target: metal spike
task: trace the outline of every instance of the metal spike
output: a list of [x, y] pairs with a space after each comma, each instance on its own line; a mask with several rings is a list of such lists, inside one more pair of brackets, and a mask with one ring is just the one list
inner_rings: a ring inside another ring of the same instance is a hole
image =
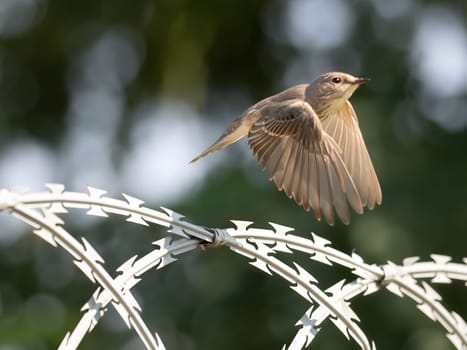
[[49, 211], [49, 209], [46, 209], [42, 208], [42, 213], [46, 222], [52, 226], [64, 225], [64, 222], [60, 217]]
[[58, 348], [58, 350], [65, 350], [69, 349], [68, 347], [69, 341], [70, 343], [70, 339], [71, 333], [69, 332], [68, 331], [60, 344]]
[[310, 259], [330, 266], [334, 265], [332, 263], [325, 254], [318, 252], [313, 253], [315, 254], [310, 255]]
[[230, 220], [236, 226], [236, 230], [239, 231], [247, 231], [248, 227], [252, 224], [254, 223], [250, 221]]
[[[123, 197], [125, 198], [129, 205], [135, 208], [135, 209], [139, 209], [144, 203], [144, 201], [126, 194], [122, 193]], [[130, 215], [126, 220], [126, 221], [136, 223], [145, 226], [149, 226], [149, 224], [143, 219], [141, 215], [134, 213], [130, 213]]]
[[173, 219], [173, 221], [184, 221], [182, 220], [186, 217], [185, 216], [174, 211], [170, 209], [163, 207], [160, 208], [165, 211], [167, 215]]
[[300, 285], [293, 285], [289, 287], [309, 302], [309, 303], [314, 304], [314, 302], [312, 298], [310, 296], [307, 290], [307, 289]]
[[115, 301], [112, 301], [112, 304], [122, 319], [125, 323], [129, 330], [131, 327], [130, 317], [128, 313], [124, 307], [119, 303]]
[[380, 290], [381, 289], [380, 284], [374, 283], [372, 283], [367, 285], [367, 289], [365, 291], [363, 295], [366, 296], [374, 293]]
[[447, 274], [443, 273], [436, 273], [434, 277], [430, 280], [434, 283], [443, 284], [449, 284], [452, 282], [451, 278], [449, 278]]
[[130, 206], [134, 206], [135, 208], [139, 208], [145, 203], [144, 201], [137, 198], [124, 193], [122, 193], [123, 196], [127, 201]]
[[274, 230], [276, 234], [277, 235], [281, 236], [285, 236], [288, 232], [291, 232], [295, 230], [295, 229], [290, 227], [274, 223], [270, 222], [269, 223], [269, 224]]
[[45, 187], [49, 189], [50, 193], [55, 194], [61, 194], [64, 192], [65, 188], [66, 187], [62, 184], [52, 183], [47, 183], [46, 182]]
[[[56, 195], [62, 195], [65, 189], [65, 186], [62, 184], [47, 183], [45, 185], [49, 190], [51, 194]], [[48, 207], [49, 212], [54, 213], [67, 213], [68, 211], [63, 205], [63, 203], [57, 202], [52, 202], [49, 208]]]
[[356, 261], [354, 262], [361, 264], [359, 263], [364, 263], [364, 259], [358, 254], [356, 252], [352, 252], [351, 254], [352, 260]]
[[166, 350], [166, 349], [160, 337], [157, 333], [154, 333], [154, 337], [156, 341], [157, 347], [158, 350]]
[[341, 280], [325, 290], [327, 294], [329, 294], [333, 296], [337, 296], [341, 294], [343, 289], [343, 287], [345, 284], [345, 279], [343, 279]]
[[165, 255], [161, 260], [160, 258], [160, 262], [157, 266], [157, 269], [160, 269], [178, 260], [178, 259], [174, 257], [171, 255]]
[[85, 275], [88, 279], [92, 281], [92, 283], [96, 283], [96, 281], [92, 270], [87, 263], [82, 260], [74, 260], [73, 262]]
[[[165, 211], [167, 215], [171, 218], [173, 223], [175, 223], [183, 221], [184, 217], [184, 216], [170, 209], [163, 207], [160, 208]], [[169, 226], [168, 232], [184, 238], [190, 238], [190, 236], [186, 234], [186, 232], [179, 226], [173, 224]]]
[[104, 260], [98, 253], [90, 243], [83, 237], [81, 237], [81, 240], [83, 244], [87, 256], [97, 263], [102, 264], [104, 264], [105, 261]]
[[328, 240], [323, 238], [322, 237], [315, 234], [316, 233], [311, 232], [313, 242], [317, 245], [323, 247], [329, 246], [331, 243], [332, 242]]
[[311, 274], [300, 265], [295, 262], [293, 262], [293, 264], [298, 273], [301, 278], [309, 283], [318, 284], [318, 280]]
[[453, 259], [449, 256], [436, 254], [431, 254], [430, 256], [433, 260], [434, 261], [439, 264], [445, 264], [451, 261]]
[[88, 215], [103, 217], [108, 217], [107, 213], [105, 213], [101, 206], [93, 205], [91, 205], [89, 210], [85, 213]]
[[149, 226], [149, 224], [143, 219], [141, 215], [138, 215], [134, 213], [131, 213], [129, 217], [125, 220], [128, 222], [130, 222], [138, 224], [145, 226]]
[[130, 293], [127, 291], [123, 293], [125, 298], [125, 302], [129, 305], [135, 310], [139, 312], [143, 311], [142, 310], [141, 306], [139, 304], [136, 300], [132, 293]]
[[431, 320], [436, 322], [436, 317], [434, 314], [433, 310], [430, 305], [425, 303], [420, 303], [422, 304], [417, 304], [416, 306], [420, 311], [431, 319]]
[[53, 234], [48, 230], [44, 228], [39, 228], [41, 229], [37, 229], [33, 230], [34, 235], [35, 234], [54, 247], [58, 247], [57, 243], [54, 238]]
[[248, 263], [255, 267], [259, 269], [272, 276], [271, 270], [270, 272], [268, 265], [263, 261], [258, 259], [256, 259], [253, 261]]
[[[289, 227], [269, 222], [269, 223], [275, 231], [276, 237], [284, 237], [288, 234], [286, 233], [293, 231], [294, 229]], [[276, 252], [293, 253], [293, 251], [288, 247], [286, 243], [279, 240], [276, 240], [273, 248]]]
[[422, 281], [422, 285], [424, 289], [426, 294], [430, 300], [435, 301], [441, 301], [442, 299], [442, 298], [429, 284], [424, 281]]
[[419, 256], [414, 256], [412, 257], [408, 257], [404, 259], [403, 260], [403, 265], [405, 266], [409, 266], [414, 264], [421, 259], [420, 258]]
[[127, 260], [116, 269], [116, 271], [121, 273], [124, 274], [133, 267], [136, 260], [138, 256], [136, 255], [133, 256]]
[[51, 204], [51, 205], [48, 209], [49, 212], [54, 213], [68, 213], [68, 210], [64, 207], [62, 203], [55, 202]]
[[[341, 332], [345, 336], [347, 340], [350, 340], [350, 337], [347, 326], [343, 323], [341, 319], [333, 317], [330, 317], [330, 319], [334, 324]], [[360, 344], [360, 347], [363, 348], [362, 344]]]
[[103, 195], [107, 193], [107, 191], [105, 190], [100, 189], [95, 187], [89, 186], [88, 185], [88, 189], [89, 195], [90, 197], [96, 199], [102, 198]]

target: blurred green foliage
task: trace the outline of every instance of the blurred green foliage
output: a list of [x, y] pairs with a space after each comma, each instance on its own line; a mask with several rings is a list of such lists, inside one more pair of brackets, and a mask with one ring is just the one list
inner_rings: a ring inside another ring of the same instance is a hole
[[[179, 101], [189, 106], [200, 118], [202, 144], [192, 144], [182, 160], [174, 157], [181, 171], [176, 173], [171, 167], [157, 167], [159, 160], [153, 158], [154, 149], [147, 149], [146, 163], [155, 163], [157, 172], [173, 175], [175, 182], [187, 175], [190, 167], [211, 166], [209, 172], [171, 200], [147, 202], [150, 207], [166, 206], [187, 215], [189, 221], [210, 227], [228, 227], [230, 219], [254, 221], [259, 228], [271, 221], [295, 228], [297, 234], [307, 236], [311, 230], [331, 240], [337, 249], [359, 252], [368, 262], [383, 263], [389, 260], [399, 263], [404, 257], [418, 255], [427, 260], [432, 253], [451, 255], [457, 262], [466, 255], [467, 239], [467, 85], [449, 90], [459, 76], [467, 82], [467, 68], [454, 59], [458, 51], [440, 51], [436, 61], [446, 72], [446, 80], [436, 72], [430, 73], [430, 41], [424, 39], [424, 28], [438, 28], [437, 14], [454, 36], [440, 34], [441, 45], [456, 44], [453, 38], [466, 36], [467, 11], [465, 1], [395, 1], [391, 8], [384, 0], [338, 1], [311, 1], [337, 29], [345, 20], [348, 26], [336, 34], [324, 22], [321, 34], [313, 27], [316, 16], [304, 1], [228, 0], [187, 1], [116, 0], [82, 1], [57, 0], [0, 1], [0, 43], [0, 175], [1, 187], [12, 185], [7, 179], [14, 164], [28, 174], [32, 165], [10, 155], [25, 138], [43, 146], [52, 156], [54, 167], [44, 179], [37, 172], [38, 181], [64, 182], [74, 190], [84, 191], [88, 180], [70, 175], [86, 168], [96, 154], [108, 152], [113, 176], [117, 179], [132, 145], [132, 128], [141, 121], [135, 112], [147, 100]], [[372, 82], [358, 90], [352, 99], [383, 189], [383, 205], [361, 216], [353, 215], [350, 227], [339, 224], [331, 228], [320, 222], [273, 187], [247, 152], [245, 144], [232, 146], [214, 165], [208, 160], [189, 166], [188, 161], [217, 137], [208, 126], [222, 127], [253, 102], [291, 85], [310, 81], [326, 69], [372, 77]], [[277, 349], [290, 341], [296, 329], [293, 325], [308, 307], [283, 281], [266, 276], [223, 248], [191, 253], [161, 271], [152, 271], [135, 290], [146, 321], [161, 334], [167, 349]], [[63, 335], [80, 319], [80, 309], [95, 288], [74, 268], [70, 258], [29, 234], [9, 239], [9, 225], [4, 226], [0, 251], [0, 349], [48, 349], [57, 347]], [[354, 302], [362, 327], [381, 349], [447, 349], [451, 347], [439, 327], [420, 314], [413, 303], [383, 292]], [[72, 213], [79, 217], [69, 227], [70, 231], [84, 236], [99, 248], [107, 262], [116, 268], [131, 255], [147, 252], [151, 242], [166, 234], [159, 228], [141, 229], [117, 219], [79, 224], [84, 213]], [[105, 135], [109, 129], [98, 109], [77, 98], [87, 93], [99, 102], [102, 96], [112, 96], [117, 111], [109, 141], [72, 167], [67, 161], [88, 142], [84, 139], [72, 143], [75, 128], [74, 117], [87, 108], [92, 108], [78, 126]], [[82, 349], [139, 349], [142, 345], [111, 310], [91, 334], [85, 338]], [[303, 256], [293, 256], [318, 278], [323, 289], [343, 278], [352, 279], [352, 275], [342, 269], [318, 265]], [[357, 349], [328, 322], [311, 348], [332, 349]], [[440, 287], [448, 307], [466, 317], [465, 290], [458, 284]], [[309, 28], [315, 36], [298, 36], [292, 29], [292, 21], [302, 21], [298, 28]], [[106, 189], [114, 194], [128, 189], [112, 177]], [[461, 26], [449, 28], [449, 17], [458, 20]], [[168, 158], [173, 157], [175, 143], [165, 151]], [[301, 13], [292, 12], [293, 6], [303, 6]], [[433, 82], [447, 87], [431, 88]], [[167, 127], [167, 136], [176, 131]], [[467, 52], [466, 43], [459, 52]], [[30, 232], [22, 225], [20, 232]]]

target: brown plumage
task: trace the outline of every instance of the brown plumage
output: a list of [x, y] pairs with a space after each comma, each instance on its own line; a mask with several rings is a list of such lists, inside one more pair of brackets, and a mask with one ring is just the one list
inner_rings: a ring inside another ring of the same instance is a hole
[[379, 183], [361, 133], [355, 111], [348, 100], [359, 85], [369, 80], [338, 72], [330, 72], [320, 76], [309, 84], [298, 85], [263, 100], [249, 108], [227, 128], [218, 140], [209, 148], [190, 162], [194, 162], [207, 155], [223, 148], [247, 135], [249, 145], [258, 161], [274, 182], [276, 186], [308, 211], [312, 208], [319, 221], [322, 213], [328, 224], [334, 225], [334, 210], [345, 225], [349, 223], [350, 217], [348, 204], [359, 214], [363, 213], [363, 206], [372, 209], [383, 201]]

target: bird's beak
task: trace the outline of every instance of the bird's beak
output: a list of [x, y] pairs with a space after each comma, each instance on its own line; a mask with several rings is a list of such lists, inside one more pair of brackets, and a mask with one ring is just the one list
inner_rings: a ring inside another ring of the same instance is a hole
[[355, 78], [355, 80], [351, 83], [354, 84], [359, 85], [364, 84], [370, 81], [372, 79], [368, 78]]

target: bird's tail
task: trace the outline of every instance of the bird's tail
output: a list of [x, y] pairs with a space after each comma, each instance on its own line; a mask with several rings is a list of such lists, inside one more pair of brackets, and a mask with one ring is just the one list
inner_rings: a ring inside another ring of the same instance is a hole
[[215, 152], [227, 146], [233, 142], [223, 142], [223, 140], [222, 138], [217, 141], [211, 146], [196, 157], [189, 162], [192, 163], [193, 163], [197, 161], [205, 156]]
[[207, 155], [215, 152], [237, 141], [243, 137], [248, 133], [250, 125], [246, 123], [244, 119], [240, 117], [235, 120], [224, 132], [215, 143], [199, 155], [189, 162], [193, 163], [197, 161], [201, 158]]

